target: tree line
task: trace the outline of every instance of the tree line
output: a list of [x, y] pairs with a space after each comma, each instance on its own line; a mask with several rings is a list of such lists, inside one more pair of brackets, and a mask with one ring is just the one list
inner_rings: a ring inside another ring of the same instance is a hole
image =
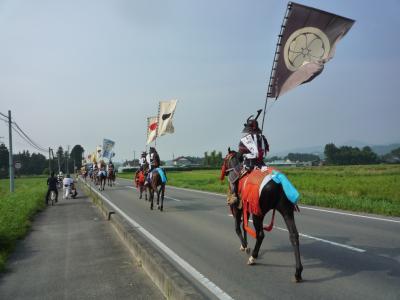
[[[32, 153], [27, 150], [23, 151], [13, 155], [14, 166], [17, 162], [21, 164], [21, 169], [15, 169], [15, 176], [26, 175], [49, 175], [49, 159], [40, 153]], [[72, 173], [74, 169], [74, 161], [75, 163], [75, 167], [80, 168], [82, 161], [82, 155], [84, 151], [83, 147], [79, 145], [75, 145], [69, 153], [59, 146], [55, 155], [54, 159], [51, 159], [51, 167], [53, 171], [58, 172], [58, 162], [60, 162], [60, 170], [65, 174], [67, 170]], [[0, 146], [0, 178], [5, 178], [9, 176], [9, 151], [3, 142]]]
[[337, 147], [335, 144], [332, 143], [325, 145], [324, 153], [325, 155], [326, 164], [335, 165], [362, 165], [366, 164], [387, 163], [400, 163], [400, 148], [394, 149], [389, 153], [382, 156], [378, 156], [368, 145], [362, 148], [346, 146]]

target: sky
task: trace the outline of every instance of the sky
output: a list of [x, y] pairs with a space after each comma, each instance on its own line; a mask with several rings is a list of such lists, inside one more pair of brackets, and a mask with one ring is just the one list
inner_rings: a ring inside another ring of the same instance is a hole
[[[228, 147], [237, 148], [245, 119], [263, 107], [276, 43], [287, 2], [278, 0], [224, 0], [218, 1], [170, 0], [81, 0], [77, 1], [37, 0], [0, 0], [0, 112], [6, 114], [11, 109], [15, 121], [38, 144], [45, 148], [81, 144], [88, 154], [106, 138], [115, 141], [116, 160], [131, 159], [145, 149], [147, 117], [157, 114], [159, 101], [178, 99], [174, 120], [175, 133], [157, 139], [157, 148], [163, 161], [182, 155], [203, 156], [204, 152], [215, 150], [225, 153]], [[354, 26], [337, 46], [335, 57], [326, 66], [322, 74], [314, 80], [291, 91], [269, 104], [264, 129], [272, 154], [296, 148], [323, 145], [332, 142], [338, 145], [355, 140], [371, 144], [384, 144], [400, 142], [400, 104], [398, 95], [400, 58], [399, 54], [400, 1], [353, 1], [341, 0], [329, 1], [303, 1], [298, 2], [356, 20]], [[13, 141], [14, 153], [26, 149], [33, 150], [16, 135]], [[8, 144], [8, 127], [0, 121], [0, 140]]]

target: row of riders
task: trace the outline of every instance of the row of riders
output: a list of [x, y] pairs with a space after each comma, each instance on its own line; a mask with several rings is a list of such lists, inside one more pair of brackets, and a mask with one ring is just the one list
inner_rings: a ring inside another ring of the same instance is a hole
[[114, 183], [115, 184], [116, 173], [114, 165], [110, 159], [110, 161], [107, 165], [104, 161], [97, 162], [99, 163], [94, 163], [84, 168], [83, 173], [83, 177], [86, 181], [87, 175], [95, 185], [98, 186], [99, 190], [104, 190], [107, 181], [108, 186], [112, 187]]
[[[294, 187], [295, 193], [291, 193], [291, 184], [283, 174], [273, 168], [265, 166], [264, 159], [269, 149], [269, 144], [258, 124], [257, 120], [261, 112], [259, 109], [255, 118], [251, 115], [244, 124], [243, 135], [239, 144], [238, 151], [228, 149], [228, 153], [224, 159], [221, 171], [221, 181], [227, 176], [229, 184], [227, 201], [235, 221], [235, 229], [241, 243], [240, 250], [250, 254], [247, 239], [247, 232], [257, 240], [248, 262], [249, 265], [255, 264], [264, 236], [264, 230], [268, 231], [272, 230], [276, 209], [282, 216], [288, 229], [290, 241], [293, 246], [296, 266], [294, 281], [298, 282], [302, 281], [302, 273], [303, 267], [301, 263], [299, 245], [299, 237], [294, 218], [294, 212], [299, 210], [297, 204], [298, 194]], [[166, 178], [164, 170], [160, 168], [160, 158], [155, 148], [150, 146], [149, 153], [143, 152], [139, 160], [139, 168], [135, 175], [134, 181], [140, 192], [140, 199], [145, 191], [145, 200], [147, 200], [147, 190], [149, 193], [150, 208], [153, 209], [154, 192], [157, 194], [157, 205], [159, 210], [163, 211], [163, 206]], [[100, 189], [104, 189], [105, 181], [107, 174], [104, 163], [98, 166], [94, 165], [93, 169], [89, 170], [89, 175], [95, 183], [100, 185]], [[267, 226], [263, 225], [264, 216], [271, 210], [273, 211], [271, 223]], [[113, 166], [108, 165], [108, 176], [113, 175], [115, 181], [115, 175]], [[248, 224], [250, 213], [252, 216], [254, 231]]]

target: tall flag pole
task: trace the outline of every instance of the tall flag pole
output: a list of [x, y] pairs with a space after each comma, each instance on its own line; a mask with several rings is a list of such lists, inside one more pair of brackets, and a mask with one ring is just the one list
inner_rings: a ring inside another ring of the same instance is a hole
[[268, 88], [263, 118], [262, 128], [263, 128], [268, 98], [277, 98], [288, 91], [300, 85], [311, 81], [323, 71], [325, 63], [329, 61], [334, 55], [336, 45], [341, 39], [350, 29], [355, 21], [344, 17], [317, 9], [292, 2], [289, 2], [287, 8], [281, 28], [276, 48]]
[[[276, 66], [281, 48], [281, 40], [285, 26], [292, 3], [290, 2], [289, 2], [283, 19], [279, 35], [278, 36], [278, 40], [276, 46], [274, 57], [269, 79], [267, 95], [266, 96], [264, 108], [263, 112], [262, 127], [261, 129], [263, 130], [264, 123], [269, 95], [269, 90], [276, 70]], [[276, 97], [275, 101], [278, 98]]]

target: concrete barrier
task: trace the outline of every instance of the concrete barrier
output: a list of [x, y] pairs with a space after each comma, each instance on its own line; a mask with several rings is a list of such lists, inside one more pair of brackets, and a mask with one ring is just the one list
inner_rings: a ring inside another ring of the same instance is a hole
[[155, 246], [145, 237], [113, 207], [108, 203], [109, 201], [99, 192], [79, 178], [80, 186], [84, 192], [88, 195], [101, 211], [105, 218], [109, 220], [118, 235], [134, 257], [147, 273], [152, 280], [162, 292], [167, 299], [210, 299], [200, 289], [196, 284], [187, 279], [168, 259], [164, 257], [160, 250]]

